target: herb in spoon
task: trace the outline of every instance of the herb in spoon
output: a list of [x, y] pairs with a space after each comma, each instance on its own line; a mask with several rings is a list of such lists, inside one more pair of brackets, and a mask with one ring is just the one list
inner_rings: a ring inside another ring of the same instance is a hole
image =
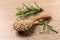
[[18, 31], [21, 32], [19, 31], [24, 31], [28, 30], [32, 27], [33, 23], [40, 19], [44, 19], [52, 17], [48, 15], [44, 13], [45, 14], [40, 14], [40, 16], [33, 18], [26, 20], [27, 19], [23, 20], [18, 20], [13, 24], [13, 28]]

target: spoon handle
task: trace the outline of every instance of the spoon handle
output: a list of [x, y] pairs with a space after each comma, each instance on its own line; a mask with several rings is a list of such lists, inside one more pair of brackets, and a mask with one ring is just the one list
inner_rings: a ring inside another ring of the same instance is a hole
[[52, 17], [48, 14], [45, 13], [38, 16], [39, 17], [31, 18], [31, 19], [33, 22], [38, 21], [36, 20], [43, 19], [50, 18]]

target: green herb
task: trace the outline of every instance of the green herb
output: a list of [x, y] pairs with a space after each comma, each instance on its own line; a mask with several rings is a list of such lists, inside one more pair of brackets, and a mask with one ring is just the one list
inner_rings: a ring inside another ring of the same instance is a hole
[[39, 24], [44, 26], [43, 29], [45, 32], [49, 32], [50, 30], [54, 32], [59, 33], [53, 29], [52, 30], [52, 26], [48, 25], [51, 20], [51, 18], [47, 19], [39, 20]]
[[[27, 5], [23, 4], [26, 8], [22, 7], [24, 8], [18, 8], [17, 10], [17, 14], [16, 15], [20, 17], [25, 17], [30, 14], [34, 14], [42, 11], [42, 8], [36, 8], [32, 6], [28, 7]], [[38, 7], [36, 3], [34, 2], [36, 5]]]

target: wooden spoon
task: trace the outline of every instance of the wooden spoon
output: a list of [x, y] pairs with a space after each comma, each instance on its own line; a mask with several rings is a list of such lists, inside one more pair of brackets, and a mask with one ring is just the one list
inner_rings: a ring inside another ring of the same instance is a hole
[[48, 15], [50, 14], [42, 13], [44, 14], [40, 14], [38, 17], [32, 18], [27, 19], [29, 20], [24, 19], [26, 20], [18, 20], [13, 24], [13, 28], [18, 31], [21, 32], [22, 31], [26, 31], [30, 29], [32, 27], [33, 23], [40, 19], [44, 19], [52, 17]]

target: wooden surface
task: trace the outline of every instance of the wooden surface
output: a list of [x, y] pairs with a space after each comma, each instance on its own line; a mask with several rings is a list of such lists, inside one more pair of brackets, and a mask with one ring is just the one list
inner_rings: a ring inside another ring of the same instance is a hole
[[[60, 40], [60, 0], [0, 0], [0, 40]], [[59, 32], [58, 34], [54, 33], [52, 33], [46, 34], [48, 33], [43, 34], [39, 34], [38, 29], [39, 31], [39, 27], [37, 27], [34, 33], [30, 36], [26, 37], [18, 35], [15, 30], [11, 27], [11, 24], [15, 21], [16, 17], [15, 16], [16, 12], [16, 8], [20, 7], [22, 3], [30, 3], [34, 1], [36, 1], [38, 5], [44, 9], [47, 13], [51, 14], [52, 18], [53, 18], [50, 24], [51, 26], [52, 24], [53, 28]]]

